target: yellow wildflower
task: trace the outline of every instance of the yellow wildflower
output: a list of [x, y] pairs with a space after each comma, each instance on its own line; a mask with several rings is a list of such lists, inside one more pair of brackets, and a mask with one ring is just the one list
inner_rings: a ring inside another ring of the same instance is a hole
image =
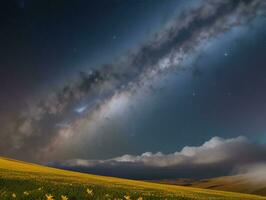
[[12, 195], [13, 198], [16, 198], [16, 194], [14, 192]]
[[50, 194], [46, 195], [48, 194], [44, 195], [46, 196], [47, 200], [54, 200], [54, 197]]
[[25, 191], [22, 193], [27, 196], [29, 195], [29, 192]]
[[89, 195], [93, 195], [93, 190], [91, 188], [91, 191], [88, 187], [87, 190], [86, 190]]
[[125, 195], [124, 197], [126, 200], [130, 200], [130, 196]]
[[61, 195], [61, 199], [64, 200], [68, 200], [67, 196]]
[[142, 199], [144, 198], [140, 197], [136, 200], [144, 200]]

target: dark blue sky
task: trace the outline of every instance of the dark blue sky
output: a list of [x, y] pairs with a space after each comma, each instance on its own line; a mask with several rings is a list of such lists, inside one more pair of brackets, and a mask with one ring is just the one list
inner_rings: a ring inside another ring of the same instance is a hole
[[[33, 85], [47, 84], [48, 81], [52, 81], [64, 78], [80, 70], [87, 70], [101, 64], [110, 62], [122, 53], [138, 45], [140, 41], [143, 41], [156, 30], [167, 21], [168, 18], [175, 14], [176, 6], [183, 2], [168, 1], [164, 2], [156, 1], [124, 1], [117, 0], [107, 1], [71, 1], [63, 3], [51, 1], [43, 1], [21, 0], [15, 1], [2, 1], [1, 12], [1, 53], [2, 57], [1, 61], [4, 68], [3, 73], [8, 73], [9, 78], [15, 78], [19, 77], [26, 90], [31, 89]], [[29, 78], [29, 72], [33, 77]]]

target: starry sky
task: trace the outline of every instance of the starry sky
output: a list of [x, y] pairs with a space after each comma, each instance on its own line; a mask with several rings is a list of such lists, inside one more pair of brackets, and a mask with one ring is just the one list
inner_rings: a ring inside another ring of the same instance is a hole
[[[227, 174], [241, 165], [266, 162], [266, 15], [266, 2], [262, 0], [124, 0], [76, 1], [28, 0], [1, 1], [0, 16], [0, 149], [1, 155], [23, 160], [92, 173], [142, 179], [203, 176], [208, 177]], [[240, 158], [245, 153], [245, 160]]]

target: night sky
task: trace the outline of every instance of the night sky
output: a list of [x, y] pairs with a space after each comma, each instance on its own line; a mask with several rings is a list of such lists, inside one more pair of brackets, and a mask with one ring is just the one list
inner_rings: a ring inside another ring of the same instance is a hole
[[142, 179], [149, 178], [206, 177], [229, 174], [240, 166], [266, 162], [266, 2], [262, 0], [99, 0], [95, 1], [75, 0], [70, 1], [50, 0], [12, 0], [1, 2], [0, 13], [0, 155], [23, 160], [92, 173]]

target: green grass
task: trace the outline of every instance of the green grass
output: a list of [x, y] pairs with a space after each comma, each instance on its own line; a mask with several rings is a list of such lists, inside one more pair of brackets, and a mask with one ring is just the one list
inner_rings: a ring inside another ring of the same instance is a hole
[[[28, 163], [18, 161], [4, 158], [0, 158], [0, 200], [20, 199], [24, 200], [46, 200], [48, 193], [58, 200], [62, 199], [61, 195], [66, 196], [68, 200], [77, 200], [96, 199], [100, 200], [115, 199], [127, 199], [124, 197], [129, 195], [130, 199], [136, 200], [141, 197], [145, 200], [165, 199], [172, 200], [245, 200], [259, 200], [266, 199], [265, 197], [236, 193], [219, 191], [168, 185], [160, 184], [109, 177], [99, 176], [80, 173], [56, 169]], [[91, 190], [93, 194], [88, 194], [87, 189]]]

